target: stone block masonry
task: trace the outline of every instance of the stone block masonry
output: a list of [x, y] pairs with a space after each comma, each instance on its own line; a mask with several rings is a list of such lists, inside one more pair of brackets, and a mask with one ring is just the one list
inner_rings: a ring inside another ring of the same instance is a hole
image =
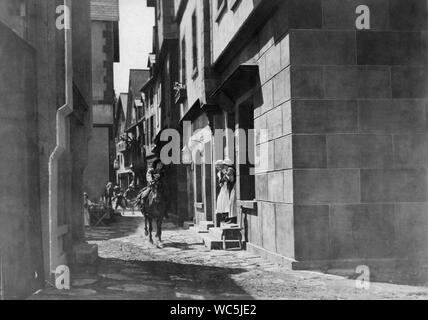
[[[255, 130], [269, 129], [268, 137], [257, 136], [257, 153], [268, 150], [267, 164], [256, 173], [255, 185], [257, 209], [241, 210], [248, 223], [248, 240], [251, 245], [274, 255], [279, 255], [302, 262], [355, 260], [357, 264], [367, 260], [427, 258], [426, 239], [421, 230], [428, 224], [428, 177], [426, 172], [428, 156], [427, 134], [428, 82], [428, 12], [426, 0], [370, 0], [363, 2], [369, 9], [369, 29], [359, 30], [355, 24], [358, 17], [356, 10], [362, 3], [356, 0], [291, 0], [279, 1], [273, 13], [262, 20], [250, 20], [260, 26], [235, 55], [223, 65], [216, 64], [221, 80], [225, 80], [239, 65], [249, 61], [258, 63], [260, 84], [253, 94]], [[222, 52], [228, 58], [234, 55], [227, 51], [227, 39], [232, 39], [232, 29], [239, 29], [237, 20], [228, 30], [225, 23], [232, 21], [231, 14], [227, 13], [213, 29], [213, 52], [215, 61]], [[235, 18], [244, 17], [251, 11], [249, 3], [242, 2], [236, 9]]]
[[[302, 10], [306, 5], [312, 8], [309, 12], [321, 21], [321, 26], [296, 25], [295, 30], [290, 30], [291, 96], [293, 139], [295, 256], [298, 261], [330, 260], [405, 259], [410, 257], [427, 258], [426, 245], [422, 245], [423, 237], [415, 231], [414, 220], [426, 226], [428, 218], [425, 208], [428, 203], [426, 160], [428, 151], [426, 147], [428, 92], [426, 31], [427, 27], [427, 1], [369, 1], [365, 3], [370, 9], [371, 29], [362, 31], [355, 29], [355, 8], [361, 3], [351, 0], [347, 1], [327, 0], [323, 1], [306, 1], [296, 8]], [[403, 218], [414, 222], [403, 223]]]

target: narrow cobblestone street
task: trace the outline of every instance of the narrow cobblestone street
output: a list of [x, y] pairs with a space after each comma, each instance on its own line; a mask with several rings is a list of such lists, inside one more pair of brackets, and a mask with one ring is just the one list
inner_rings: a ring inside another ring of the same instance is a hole
[[72, 288], [68, 291], [59, 291], [53, 288], [49, 288], [30, 298], [40, 300], [86, 299], [91, 300], [105, 299], [118, 300], [139, 299], [150, 300], [218, 300], [289, 299], [428, 299], [428, 288], [373, 283], [368, 291], [356, 289], [355, 281], [340, 277], [311, 272], [292, 271], [285, 268], [281, 268], [259, 257], [244, 251], [210, 251], [205, 248], [198, 236], [190, 231], [176, 228], [173, 224], [165, 224], [163, 249], [150, 244], [144, 234], [144, 219], [137, 217], [126, 217], [109, 226], [91, 229], [88, 235], [88, 241], [99, 246], [100, 259], [96, 268], [75, 271], [72, 276]]

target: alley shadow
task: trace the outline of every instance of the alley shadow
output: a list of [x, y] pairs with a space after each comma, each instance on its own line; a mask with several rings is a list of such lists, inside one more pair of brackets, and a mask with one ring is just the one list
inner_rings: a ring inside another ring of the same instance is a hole
[[144, 225], [144, 218], [136, 217], [115, 217], [114, 220], [102, 225], [96, 227], [92, 226], [86, 229], [86, 241], [104, 241], [126, 237], [135, 234], [139, 229], [141, 225]]
[[[86, 241], [106, 241], [116, 239], [118, 239], [137, 234], [143, 234], [144, 230], [145, 218], [136, 216], [135, 217], [123, 216], [115, 216], [114, 219], [103, 224], [95, 227], [95, 226], [88, 227], [85, 232]], [[180, 230], [181, 228], [177, 227], [173, 222], [167, 221], [162, 226], [163, 231], [167, 231]], [[186, 244], [182, 244], [184, 248]], [[157, 226], [154, 226], [155, 231]]]
[[254, 298], [235, 282], [232, 276], [248, 272], [244, 269], [207, 266], [160, 261], [139, 261], [105, 258], [101, 258], [98, 263], [97, 268], [89, 274], [83, 270], [73, 272], [73, 280], [90, 276], [99, 280], [94, 284], [80, 287], [80, 289], [89, 289], [98, 293], [88, 299], [108, 299], [163, 300], [253, 300]]

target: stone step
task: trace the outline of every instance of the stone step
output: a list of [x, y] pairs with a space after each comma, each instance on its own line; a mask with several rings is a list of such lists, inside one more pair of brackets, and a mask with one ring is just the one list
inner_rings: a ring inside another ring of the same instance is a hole
[[200, 230], [204, 230], [209, 231], [210, 228], [214, 228], [215, 226], [213, 222], [211, 221], [200, 221], [199, 224], [199, 228]]
[[189, 230], [190, 228], [195, 226], [196, 225], [192, 222], [185, 222], [183, 223], [183, 227], [185, 230]]
[[203, 230], [197, 225], [193, 225], [195, 226], [189, 227], [189, 230], [195, 233], [201, 234], [205, 233], [209, 233], [209, 231], [207, 230]]
[[241, 229], [239, 225], [237, 224], [229, 224], [222, 222], [220, 227], [222, 228], [229, 229]]
[[215, 238], [219, 240], [222, 240], [223, 233], [226, 237], [226, 240], [238, 240], [242, 239], [241, 228], [212, 228], [209, 230], [209, 234], [210, 234]]
[[[208, 249], [213, 250], [224, 250], [223, 245], [223, 241], [222, 241], [215, 237], [211, 234], [207, 233], [208, 234], [201, 234], [204, 244]], [[233, 250], [231, 249], [238, 250], [243, 250], [240, 246], [240, 242], [237, 240], [227, 240], [226, 243], [226, 250]]]

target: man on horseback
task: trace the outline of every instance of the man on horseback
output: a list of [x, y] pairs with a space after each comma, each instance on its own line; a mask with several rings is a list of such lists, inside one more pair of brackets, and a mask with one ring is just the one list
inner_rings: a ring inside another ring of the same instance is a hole
[[[146, 178], [148, 184], [146, 188], [144, 188], [138, 197], [137, 202], [143, 207], [146, 205], [150, 194], [156, 189], [156, 193], [157, 192], [163, 193], [165, 188], [164, 183], [165, 169], [163, 164], [160, 159], [156, 159], [153, 163], [151, 168], [147, 171]], [[167, 210], [163, 217], [168, 218]]]
[[152, 167], [148, 171], [146, 177], [149, 185], [138, 195], [136, 202], [140, 207], [145, 219], [145, 232], [146, 236], [149, 236], [150, 242], [153, 243], [152, 233], [153, 229], [152, 222], [156, 220], [157, 231], [156, 236], [160, 242], [159, 246], [162, 246], [162, 225], [164, 218], [168, 218], [167, 210], [168, 206], [166, 194], [166, 188], [164, 180], [165, 173], [164, 166], [161, 160], [157, 159], [153, 163]]

